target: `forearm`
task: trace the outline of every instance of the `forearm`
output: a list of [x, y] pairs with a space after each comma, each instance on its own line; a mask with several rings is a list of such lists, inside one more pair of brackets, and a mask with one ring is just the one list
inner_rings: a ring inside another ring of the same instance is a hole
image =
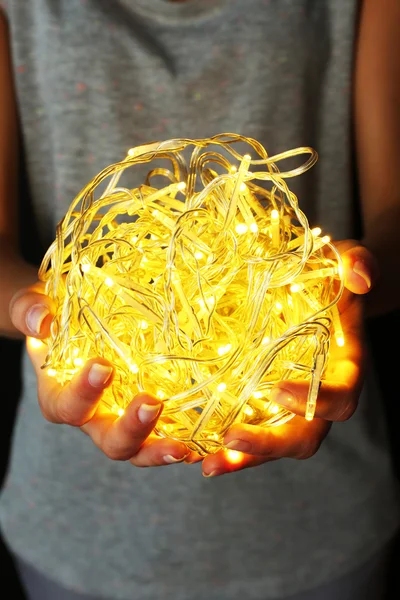
[[15, 93], [12, 74], [8, 28], [5, 18], [0, 9], [0, 158], [0, 336], [17, 337], [21, 335], [12, 325], [9, 315], [9, 303], [13, 295], [19, 290], [37, 281], [37, 272], [36, 268], [24, 262], [18, 253], [17, 216], [17, 175], [18, 153], [17, 117]]
[[9, 303], [14, 294], [19, 290], [35, 283], [38, 278], [37, 273], [37, 269], [24, 261], [10, 248], [6, 241], [0, 241], [0, 336], [7, 337], [22, 337], [20, 332], [17, 331], [11, 322], [9, 314]]
[[400, 230], [400, 198], [399, 183], [400, 147], [400, 66], [398, 58], [400, 54], [400, 37], [397, 32], [400, 18], [400, 5], [398, 0], [363, 0], [356, 48], [354, 102], [354, 115], [357, 169], [364, 229], [364, 243], [377, 258], [380, 274], [377, 284], [366, 299], [368, 316], [376, 316], [397, 308], [400, 304], [400, 254], [398, 249]]

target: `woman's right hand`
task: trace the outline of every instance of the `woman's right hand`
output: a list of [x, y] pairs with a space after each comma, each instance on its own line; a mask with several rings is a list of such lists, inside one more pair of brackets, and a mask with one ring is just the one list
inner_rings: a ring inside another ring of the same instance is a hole
[[92, 438], [93, 442], [112, 460], [130, 461], [135, 466], [142, 467], [166, 465], [182, 461], [189, 456], [189, 449], [182, 443], [157, 436], [153, 430], [164, 406], [157, 399], [145, 393], [138, 394], [126, 408], [124, 414], [119, 417], [110, 412], [101, 402], [101, 397], [104, 390], [113, 383], [113, 367], [107, 360], [96, 358], [89, 360], [67, 385], [62, 386], [41, 368], [46, 355], [46, 346], [37, 348], [35, 344], [31, 344], [30, 338], [45, 339], [48, 335], [54, 309], [53, 301], [42, 293], [41, 283], [15, 293], [10, 303], [10, 315], [13, 325], [27, 337], [28, 352], [34, 366], [38, 381], [38, 394], [39, 404], [44, 417], [52, 423], [67, 424], [77, 427]]

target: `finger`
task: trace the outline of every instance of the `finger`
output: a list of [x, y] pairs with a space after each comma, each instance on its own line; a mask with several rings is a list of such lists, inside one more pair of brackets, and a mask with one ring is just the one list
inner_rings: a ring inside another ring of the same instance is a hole
[[161, 438], [152, 434], [143, 444], [135, 455], [129, 460], [133, 465], [139, 467], [143, 467], [169, 465], [183, 462], [188, 456], [190, 452], [184, 443], [173, 440]]
[[344, 251], [341, 255], [343, 266], [344, 279], [345, 287], [351, 292], [355, 294], [365, 294], [374, 286], [378, 277], [378, 270], [377, 261], [369, 250], [365, 247], [358, 244]]
[[203, 460], [203, 458], [201, 455], [194, 451], [191, 451], [185, 459], [185, 463], [188, 464], [192, 464], [197, 463]]
[[297, 418], [284, 425], [271, 427], [262, 427], [244, 424], [235, 424], [227, 433], [224, 440], [225, 445], [228, 449], [268, 458], [308, 458], [316, 452], [329, 426], [323, 421], [318, 419], [308, 422], [303, 419]]
[[90, 420], [95, 413], [103, 392], [112, 383], [113, 367], [109, 362], [99, 357], [88, 361], [81, 370], [77, 373], [67, 385], [61, 386], [54, 377], [49, 376], [47, 370], [41, 369], [46, 351], [45, 346], [39, 347], [28, 338], [27, 346], [38, 380], [38, 398], [40, 407], [45, 418], [51, 422], [67, 424], [74, 426], [80, 426]]
[[15, 327], [25, 335], [41, 338], [49, 336], [50, 326], [55, 309], [54, 302], [47, 296], [33, 289], [21, 290], [14, 295], [10, 302], [9, 308], [11, 321]]
[[[331, 421], [346, 421], [353, 415], [357, 407], [358, 399], [361, 389], [361, 378], [354, 374], [360, 370], [355, 363], [348, 363], [349, 375], [349, 382], [343, 381], [322, 381], [318, 396], [315, 413], [315, 418], [325, 419]], [[286, 408], [297, 415], [304, 416], [306, 412], [306, 408], [309, 389], [309, 382], [303, 381], [285, 381], [272, 389], [270, 397], [273, 402]]]
[[89, 435], [97, 446], [110, 458], [114, 460], [129, 460], [137, 453], [152, 431], [162, 410], [163, 406], [157, 399], [142, 392], [132, 400], [121, 417], [117, 418], [107, 410], [100, 408], [81, 429]]
[[265, 463], [277, 460], [276, 458], [269, 458], [261, 456], [257, 456], [243, 453], [238, 451], [227, 449], [229, 450], [219, 450], [216, 454], [210, 455], [204, 458], [202, 466], [202, 473], [204, 477], [209, 478], [216, 477], [248, 468], [258, 466]]
[[295, 417], [292, 421], [281, 426], [271, 427], [264, 427], [236, 424], [227, 433], [224, 440], [227, 450], [222, 450], [216, 454], [206, 457], [203, 462], [203, 476], [211, 477], [252, 467], [284, 457], [299, 459], [309, 458], [315, 454], [330, 428], [330, 423], [317, 419], [310, 422]]

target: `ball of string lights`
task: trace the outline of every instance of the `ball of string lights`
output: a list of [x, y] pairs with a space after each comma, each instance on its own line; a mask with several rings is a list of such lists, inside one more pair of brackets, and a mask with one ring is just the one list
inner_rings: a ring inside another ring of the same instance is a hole
[[[311, 148], [298, 148], [271, 157], [258, 141], [233, 134], [221, 134], [207, 140], [174, 139], [132, 148], [123, 160], [104, 169], [79, 193], [57, 227], [56, 238], [45, 255], [39, 273], [48, 294], [55, 302], [56, 310], [47, 343], [48, 351], [43, 368], [65, 385], [89, 358], [100, 356], [110, 360], [114, 367], [113, 384], [105, 391], [102, 402], [119, 416], [138, 391], [146, 391], [163, 401], [163, 410], [155, 432], [179, 440], [203, 456], [222, 448], [225, 431], [236, 422], [265, 426], [282, 425], [294, 415], [269, 399], [274, 383], [292, 378], [310, 381], [305, 419], [313, 419], [319, 387], [327, 361], [331, 339], [341, 346], [344, 342], [337, 303], [344, 287], [340, 254], [318, 227], [312, 230], [286, 180], [302, 174], [317, 162], [317, 153]], [[290, 170], [279, 170], [279, 162], [303, 155], [304, 164]], [[145, 174], [140, 182], [124, 186], [122, 179], [132, 180], [136, 169]], [[237, 150], [245, 144], [248, 151], [243, 154]]]

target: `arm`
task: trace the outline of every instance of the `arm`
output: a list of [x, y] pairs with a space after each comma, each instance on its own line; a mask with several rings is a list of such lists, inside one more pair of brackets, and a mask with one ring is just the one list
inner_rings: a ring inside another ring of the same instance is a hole
[[8, 307], [10, 300], [16, 291], [35, 282], [37, 278], [37, 272], [35, 268], [22, 260], [18, 253], [17, 218], [17, 119], [16, 102], [11, 67], [8, 31], [6, 20], [0, 10], [0, 158], [0, 310], [0, 335], [14, 337], [21, 335], [11, 323]]
[[361, 12], [355, 66], [355, 83], [354, 106], [356, 150], [358, 172], [364, 227], [364, 243], [372, 252], [379, 262], [380, 278], [376, 286], [367, 297], [367, 314], [374, 316], [399, 308], [400, 290], [400, 256], [399, 245], [400, 223], [400, 182], [399, 178], [400, 162], [400, 43], [398, 28], [400, 21], [400, 3], [396, 0], [364, 0]]

